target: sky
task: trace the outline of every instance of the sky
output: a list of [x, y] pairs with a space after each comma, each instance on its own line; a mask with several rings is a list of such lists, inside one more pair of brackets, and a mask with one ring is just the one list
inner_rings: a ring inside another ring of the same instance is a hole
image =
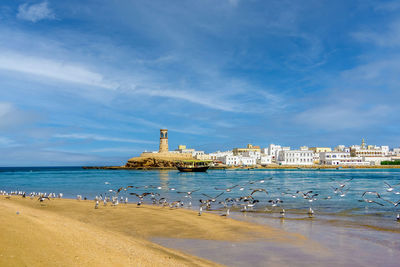
[[122, 165], [128, 159], [145, 151], [158, 150], [160, 128], [168, 128], [170, 151], [180, 144], [208, 152], [242, 147], [249, 143], [265, 147], [272, 143], [297, 148], [301, 146], [330, 146], [359, 144], [364, 137], [368, 144], [400, 147], [400, 2], [376, 0], [306, 0], [302, 1], [282, 0], [271, 1], [257, 0], [105, 0], [33, 1], [1, 0], [0, 5], [0, 166], [109, 165]]

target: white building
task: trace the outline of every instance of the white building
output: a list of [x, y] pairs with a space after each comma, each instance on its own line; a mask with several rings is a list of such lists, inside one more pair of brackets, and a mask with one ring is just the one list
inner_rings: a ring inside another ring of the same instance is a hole
[[392, 159], [392, 157], [362, 157], [363, 161], [368, 162], [370, 166], [371, 165], [381, 165], [381, 162], [384, 161], [391, 161]]
[[255, 166], [257, 163], [257, 159], [254, 157], [244, 157], [240, 155], [237, 156], [231, 155], [227, 156], [226, 156], [218, 158], [224, 164], [230, 166]]
[[338, 152], [350, 152], [350, 148], [345, 146], [346, 145], [339, 145], [333, 149], [335, 150], [333, 151]]
[[240, 155], [244, 157], [250, 157], [258, 159], [262, 158], [261, 157], [261, 153], [257, 151], [245, 151], [247, 152], [242, 152]]
[[256, 163], [257, 159], [254, 157], [247, 157], [241, 156], [243, 157], [239, 157], [242, 166], [255, 166], [257, 162]]
[[313, 151], [307, 150], [283, 150], [279, 152], [279, 163], [282, 165], [313, 165]]
[[240, 162], [239, 156], [235, 156], [232, 154], [233, 155], [228, 155], [217, 158], [224, 164], [230, 166], [237, 166], [241, 165], [241, 160]]
[[264, 153], [272, 157], [272, 161], [274, 162], [278, 162], [279, 158], [279, 155], [280, 151], [286, 150], [290, 150], [290, 147], [282, 147], [279, 145], [270, 144], [267, 150], [267, 153]]
[[257, 164], [263, 165], [267, 165], [272, 163], [272, 156], [268, 155], [261, 155], [261, 157], [257, 160]]
[[213, 160], [219, 160], [217, 159], [222, 158], [226, 156], [233, 156], [233, 152], [231, 151], [226, 151], [222, 152], [220, 151], [216, 151], [218, 152], [209, 153], [210, 159]]
[[325, 165], [352, 165], [350, 166], [370, 165], [370, 163], [363, 160], [363, 158], [359, 157], [351, 157], [350, 152], [321, 152], [320, 155], [320, 164]]
[[390, 146], [381, 146], [381, 148], [383, 152], [384, 156], [390, 155], [389, 154], [390, 150], [389, 147]]

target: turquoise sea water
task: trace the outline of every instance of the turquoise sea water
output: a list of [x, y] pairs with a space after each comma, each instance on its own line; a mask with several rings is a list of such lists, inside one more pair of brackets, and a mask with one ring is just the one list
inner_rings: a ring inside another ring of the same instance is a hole
[[[384, 199], [396, 202], [400, 199], [400, 186], [393, 186], [400, 183], [400, 169], [347, 170], [349, 169], [336, 170], [210, 170], [206, 173], [181, 173], [175, 170], [167, 171], [138, 171], [116, 170], [85, 170], [79, 167], [39, 168], [0, 168], [0, 190], [20, 190], [28, 192], [48, 192], [63, 193], [65, 197], [74, 198], [79, 194], [90, 199], [111, 189], [115, 190], [122, 186], [131, 185], [141, 187], [137, 189], [131, 189], [127, 192], [157, 192], [170, 201], [181, 200], [186, 201], [185, 194], [177, 194], [176, 191], [188, 191], [199, 189], [199, 191], [193, 193], [193, 205], [196, 205], [198, 199], [206, 199], [203, 193], [214, 197], [223, 191], [214, 189], [224, 188], [239, 185], [218, 198], [218, 202], [228, 197], [236, 197], [249, 195], [254, 188], [265, 188], [268, 192], [268, 196], [262, 192], [256, 193], [252, 196], [261, 201], [256, 207], [262, 208], [268, 205], [268, 200], [279, 198], [283, 201], [282, 206], [286, 209], [307, 209], [312, 204], [313, 209], [323, 212], [340, 212], [349, 211], [354, 214], [373, 213], [377, 212], [391, 216], [396, 211], [394, 205], [384, 201]], [[301, 191], [305, 192], [310, 190], [318, 194], [316, 200], [311, 203], [301, 197], [296, 191]], [[368, 199], [376, 201], [384, 205], [363, 202], [362, 197], [363, 191], [376, 191], [383, 197], [379, 199], [374, 195], [367, 195]], [[346, 185], [342, 191], [346, 192], [346, 196], [340, 196], [340, 193], [335, 194], [334, 190], [344, 181]], [[389, 193], [385, 181], [396, 188]], [[150, 185], [163, 188], [143, 188]], [[130, 196], [130, 202], [136, 201], [135, 197]], [[295, 199], [291, 194], [298, 195]], [[249, 180], [255, 183], [248, 184]], [[289, 193], [283, 196], [282, 192]], [[177, 189], [172, 191], [171, 187]], [[243, 186], [244, 190], [239, 189]]]

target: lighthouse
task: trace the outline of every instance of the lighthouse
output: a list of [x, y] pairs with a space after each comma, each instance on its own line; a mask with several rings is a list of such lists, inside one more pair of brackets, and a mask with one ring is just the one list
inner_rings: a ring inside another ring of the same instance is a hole
[[159, 153], [167, 153], [169, 151], [168, 144], [168, 130], [166, 129], [160, 129], [160, 138]]

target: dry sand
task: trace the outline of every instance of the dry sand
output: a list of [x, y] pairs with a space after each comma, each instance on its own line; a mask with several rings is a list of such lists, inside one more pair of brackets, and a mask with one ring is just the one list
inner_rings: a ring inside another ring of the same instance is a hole
[[271, 227], [243, 222], [219, 216], [215, 214], [204, 213], [199, 217], [195, 211], [183, 209], [172, 209], [146, 205], [139, 207], [135, 205], [121, 205], [114, 207], [100, 205], [99, 209], [94, 209], [94, 201], [80, 201], [68, 199], [54, 199], [40, 203], [37, 198], [33, 199], [14, 196], [8, 199], [4, 196], [0, 196], [0, 266], [139, 266], [216, 266], [217, 264], [194, 256], [160, 246], [149, 241], [153, 237], [187, 238], [230, 241], [237, 242], [260, 238], [276, 242], [284, 242], [302, 246], [306, 240], [302, 235], [288, 233]]

